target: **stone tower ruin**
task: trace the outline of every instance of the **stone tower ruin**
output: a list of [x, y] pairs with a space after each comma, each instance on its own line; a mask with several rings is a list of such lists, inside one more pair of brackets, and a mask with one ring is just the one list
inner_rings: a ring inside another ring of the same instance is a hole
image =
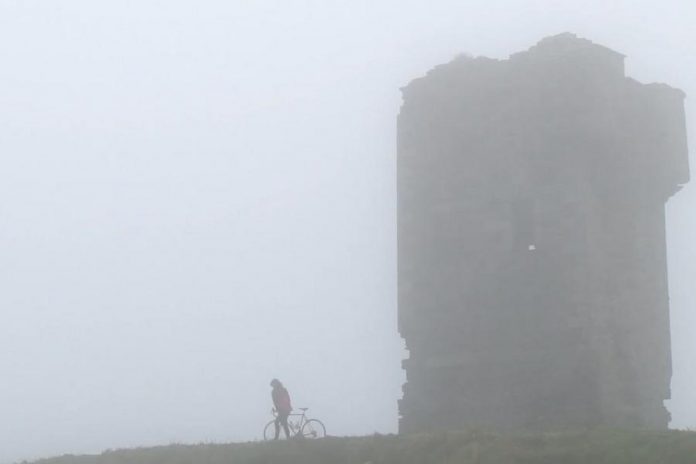
[[410, 355], [403, 363], [408, 378], [399, 404], [401, 432], [465, 426], [540, 427], [599, 425], [666, 428], [670, 417], [663, 402], [670, 397], [671, 361], [665, 235], [665, 202], [689, 179], [683, 93], [664, 84], [642, 84], [624, 75], [624, 55], [568, 33], [546, 39], [506, 60], [459, 57], [403, 87], [403, 104], [398, 119], [398, 325]]

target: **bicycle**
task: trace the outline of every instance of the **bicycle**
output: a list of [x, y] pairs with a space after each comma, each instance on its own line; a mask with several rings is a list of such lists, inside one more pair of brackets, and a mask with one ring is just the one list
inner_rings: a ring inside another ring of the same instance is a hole
[[[322, 438], [326, 436], [326, 430], [324, 425], [319, 419], [308, 419], [306, 415], [307, 408], [299, 408], [303, 413], [298, 413], [290, 414], [288, 418], [288, 426], [290, 430], [291, 438], [308, 438], [306, 439]], [[275, 424], [276, 418], [265, 425], [263, 434], [264, 440], [271, 440], [275, 438]], [[277, 417], [277, 412], [274, 408], [271, 413]]]

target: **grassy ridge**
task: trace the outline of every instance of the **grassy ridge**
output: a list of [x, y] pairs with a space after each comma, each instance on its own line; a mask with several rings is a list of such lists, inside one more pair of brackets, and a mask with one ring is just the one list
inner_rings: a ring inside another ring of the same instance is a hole
[[329, 438], [313, 441], [296, 440], [264, 443], [180, 445], [128, 450], [110, 451], [94, 456], [67, 456], [37, 461], [41, 464], [274, 464], [531, 464], [696, 464], [696, 432], [673, 431], [657, 432], [609, 430], [546, 433], [509, 434], [475, 431], [469, 431], [399, 436], [383, 436], [344, 438]]

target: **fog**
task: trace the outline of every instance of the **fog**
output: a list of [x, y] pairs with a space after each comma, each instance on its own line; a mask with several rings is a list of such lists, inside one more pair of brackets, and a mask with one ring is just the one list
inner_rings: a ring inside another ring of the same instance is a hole
[[[288, 387], [295, 406], [307, 406], [336, 435], [396, 432], [404, 346], [396, 330], [395, 120], [401, 100], [399, 87], [462, 52], [499, 58], [527, 48], [546, 36], [569, 30], [627, 55], [627, 74], [643, 82], [665, 82], [685, 91], [689, 134], [693, 141], [695, 121], [689, 96], [696, 95], [696, 6], [684, 2], [516, 1], [221, 1], [145, 0], [120, 2], [0, 0], [0, 412], [0, 463], [65, 453], [90, 453], [112, 448], [185, 442], [254, 440], [270, 417], [270, 378], [277, 377]], [[696, 429], [696, 370], [693, 366], [696, 290], [692, 283], [696, 267], [696, 188], [692, 183], [668, 203], [668, 247], [673, 338], [672, 427]]]

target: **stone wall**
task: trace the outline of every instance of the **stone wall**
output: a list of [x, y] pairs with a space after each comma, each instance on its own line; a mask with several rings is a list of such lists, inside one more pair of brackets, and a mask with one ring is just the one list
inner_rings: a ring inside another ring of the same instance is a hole
[[411, 356], [403, 362], [408, 376], [400, 406], [402, 432], [464, 426], [541, 427], [596, 424], [666, 428], [669, 416], [662, 403], [668, 398], [671, 373], [664, 214], [664, 203], [689, 179], [682, 92], [661, 84], [644, 85], [624, 76], [623, 55], [570, 34], [546, 38], [530, 49], [504, 60], [459, 57], [403, 87], [404, 102], [398, 118], [398, 273], [399, 328]]

